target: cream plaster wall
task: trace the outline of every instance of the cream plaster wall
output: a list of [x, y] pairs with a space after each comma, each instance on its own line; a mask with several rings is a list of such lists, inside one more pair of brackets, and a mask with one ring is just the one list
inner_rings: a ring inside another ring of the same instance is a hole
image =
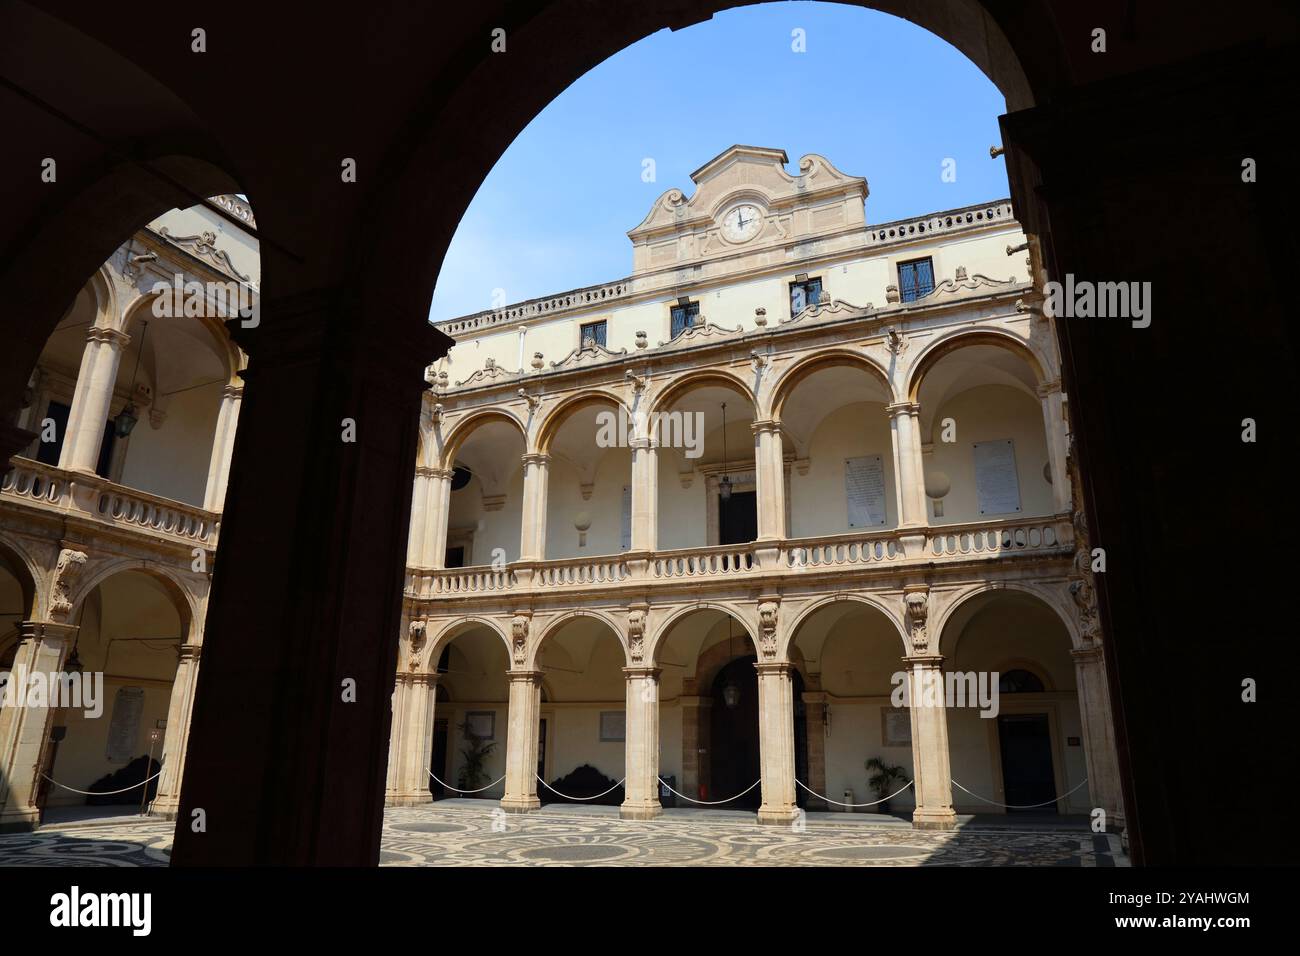
[[[829, 412], [816, 429], [809, 444], [809, 464], [806, 476], [792, 468], [790, 478], [791, 536], [797, 537], [890, 529], [898, 524], [895, 474], [888, 415], [883, 404], [861, 403], [836, 408]], [[886, 518], [885, 525], [850, 528], [848, 522], [848, 504], [845, 480], [846, 459], [879, 454], [884, 475]]]
[[146, 492], [201, 507], [203, 503], [222, 393], [220, 384], [175, 394], [168, 405], [166, 418], [159, 429], [153, 428], [147, 412], [143, 413], [128, 439], [120, 479], [121, 484]]

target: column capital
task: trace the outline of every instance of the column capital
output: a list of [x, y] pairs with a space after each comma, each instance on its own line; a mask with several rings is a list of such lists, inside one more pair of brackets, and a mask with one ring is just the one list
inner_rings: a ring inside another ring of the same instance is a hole
[[662, 668], [646, 665], [639, 665], [621, 668], [628, 679], [647, 678], [658, 680], [662, 672]]
[[1040, 398], [1046, 398], [1054, 394], [1062, 392], [1062, 382], [1058, 379], [1047, 381], [1036, 386], [1035, 391]]
[[188, 642], [181, 645], [179, 649], [180, 659], [181, 662], [196, 662], [200, 660], [202, 655], [202, 645], [198, 643], [192, 643]]
[[638, 437], [629, 439], [628, 443], [628, 447], [634, 450], [657, 449], [659, 446], [657, 441], [650, 437]]
[[1076, 663], [1086, 663], [1101, 662], [1103, 658], [1103, 652], [1100, 643], [1092, 646], [1080, 648], [1071, 648], [1070, 654]]
[[903, 401], [886, 405], [886, 411], [893, 417], [904, 414], [911, 415], [918, 415], [920, 411], [920, 402]]
[[764, 419], [751, 422], [751, 429], [754, 434], [759, 434], [775, 432], [780, 432], [783, 423], [778, 419]]
[[223, 389], [223, 398], [231, 400], [242, 400], [244, 387], [242, 382], [227, 384]]
[[787, 660], [781, 661], [764, 661], [756, 662], [754, 666], [760, 677], [765, 675], [778, 674], [788, 675], [793, 667], [793, 663]]
[[131, 336], [123, 331], [113, 328], [98, 326], [92, 326], [87, 333], [87, 342], [114, 344], [123, 349], [131, 340]]
[[540, 684], [543, 676], [543, 672], [539, 670], [512, 670], [506, 671], [507, 680], [511, 683], [527, 683], [535, 685]]
[[19, 642], [65, 640], [74, 637], [79, 630], [79, 625], [68, 624], [49, 621], [26, 620], [18, 623]]
[[549, 454], [545, 453], [528, 453], [521, 456], [521, 460], [525, 466], [530, 466], [547, 467], [551, 459]]
[[945, 658], [941, 655], [911, 655], [901, 659], [911, 669], [915, 670], [932, 669], [939, 669]]

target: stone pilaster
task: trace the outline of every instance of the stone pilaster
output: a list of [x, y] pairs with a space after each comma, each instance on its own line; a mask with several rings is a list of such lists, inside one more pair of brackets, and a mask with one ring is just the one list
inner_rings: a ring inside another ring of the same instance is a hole
[[1108, 816], [1107, 828], [1116, 833], [1126, 827], [1118, 757], [1113, 731], [1113, 718], [1106, 672], [1101, 646], [1092, 647], [1072, 650], [1071, 655], [1075, 662], [1077, 693], [1082, 726], [1089, 791], [1094, 806], [1103, 808]]
[[501, 807], [508, 812], [527, 812], [540, 808], [540, 802], [537, 795], [537, 777], [539, 734], [541, 672], [532, 670], [507, 671], [509, 683], [509, 707], [507, 741], [505, 793], [500, 803]]
[[620, 816], [625, 819], [650, 819], [662, 813], [657, 788], [659, 749], [659, 669], [651, 667], [624, 667], [626, 679], [625, 785], [625, 799], [620, 809]]
[[549, 454], [528, 454], [521, 457], [524, 467], [524, 482], [522, 507], [520, 561], [544, 560], [546, 538]]
[[755, 663], [758, 676], [761, 785], [762, 801], [758, 814], [758, 822], [768, 824], [789, 824], [796, 816], [794, 773], [794, 739], [791, 664], [785, 660]]
[[919, 829], [953, 829], [956, 821], [952, 801], [942, 657], [935, 655], [910, 657], [905, 660], [909, 674], [909, 710], [911, 721], [913, 759], [913, 787], [916, 805], [913, 815], [913, 827]]
[[78, 630], [77, 626], [41, 621], [26, 621], [19, 624], [20, 636], [7, 693], [24, 695], [21, 700], [10, 700], [23, 706], [0, 706], [0, 793], [0, 831], [31, 829], [39, 822], [39, 810], [34, 803], [54, 710], [47, 706], [26, 706], [26, 681], [29, 675], [59, 673]]
[[653, 551], [657, 548], [657, 509], [658, 497], [657, 484], [658, 478], [657, 447], [651, 438], [638, 438], [631, 441], [632, 457], [631, 500], [631, 547], [632, 552]]
[[204, 509], [220, 513], [224, 503], [243, 392], [242, 384], [225, 386], [219, 412], [204, 497]]
[[202, 649], [199, 643], [185, 643], [180, 648], [180, 656], [170, 698], [166, 728], [161, 757], [161, 772], [155, 798], [150, 808], [150, 815], [174, 819], [178, 808], [189, 733], [190, 720]]
[[757, 540], [763, 541], [778, 540], [786, 538], [785, 471], [783, 461], [783, 448], [780, 422], [773, 420], [755, 421], [751, 427], [756, 437], [755, 479], [757, 506]]

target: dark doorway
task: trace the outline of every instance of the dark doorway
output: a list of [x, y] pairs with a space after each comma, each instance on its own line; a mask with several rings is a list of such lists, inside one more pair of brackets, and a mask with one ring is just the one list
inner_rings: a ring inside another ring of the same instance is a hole
[[446, 779], [447, 752], [448, 742], [448, 720], [444, 718], [436, 718], [434, 728], [431, 761], [432, 772], [438, 779], [430, 778], [430, 790], [434, 800], [443, 799], [446, 795], [445, 787], [438, 781]]
[[[759, 777], [761, 772], [758, 723], [758, 689], [755, 657], [751, 655], [734, 660], [722, 668], [713, 681], [712, 691], [709, 790], [707, 800], [719, 800], [734, 796], [752, 785]], [[761, 787], [755, 787], [741, 799], [726, 804], [720, 809], [755, 809], [761, 804]], [[727, 691], [728, 686], [734, 688], [734, 706], [727, 706]]]
[[547, 779], [545, 762], [547, 741], [547, 718], [542, 718], [539, 722], [537, 762], [537, 767], [536, 771], [539, 778], [544, 781]]
[[748, 543], [754, 541], [757, 536], [756, 491], [741, 492], [733, 491], [728, 499], [723, 499], [719, 494], [719, 544]]
[[1009, 807], [1040, 813], [1056, 813], [1055, 788], [1048, 718], [1046, 714], [1005, 714], [998, 717], [998, 725], [1005, 799]]
[[465, 567], [465, 548], [462, 544], [458, 546], [448, 547], [445, 552], [444, 568], [450, 569], [457, 568]]

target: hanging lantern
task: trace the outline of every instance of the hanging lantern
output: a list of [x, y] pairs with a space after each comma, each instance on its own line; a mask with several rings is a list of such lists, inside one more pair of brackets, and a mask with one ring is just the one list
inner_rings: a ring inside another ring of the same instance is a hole
[[726, 427], [726, 403], [721, 403], [722, 415], [722, 426], [724, 451], [723, 458], [723, 464], [724, 472], [719, 483], [719, 494], [722, 501], [729, 501], [731, 496], [732, 486], [730, 479], [725, 473], [727, 462]]
[[728, 501], [731, 496], [732, 486], [729, 478], [724, 475], [719, 483], [719, 493], [722, 501]]
[[740, 690], [737, 684], [729, 678], [722, 691], [724, 703], [729, 709], [733, 709], [738, 705], [740, 698]]
[[138, 410], [133, 402], [128, 402], [118, 415], [115, 421], [115, 434], [120, 438], [126, 438], [138, 422]]
[[63, 671], [68, 674], [79, 674], [83, 672], [83, 665], [80, 660], [78, 652], [75, 645], [73, 649], [64, 665]]

